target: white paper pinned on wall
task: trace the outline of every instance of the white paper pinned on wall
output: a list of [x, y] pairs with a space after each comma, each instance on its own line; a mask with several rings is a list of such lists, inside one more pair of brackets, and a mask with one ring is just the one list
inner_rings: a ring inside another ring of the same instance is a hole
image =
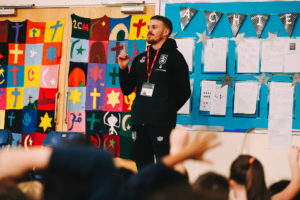
[[287, 41], [285, 47], [285, 57], [284, 68], [284, 72], [291, 72], [293, 73], [300, 72], [300, 64], [299, 66], [300, 60], [300, 39], [286, 39]]
[[226, 115], [227, 96], [228, 86], [221, 87], [221, 85], [217, 84], [216, 85], [216, 81], [210, 81], [204, 80], [202, 81], [201, 82], [201, 91], [200, 102], [200, 106], [199, 110], [202, 111], [206, 111], [210, 112], [211, 115]]
[[262, 43], [262, 47], [261, 66], [261, 72], [283, 72], [284, 68], [284, 52], [285, 42], [282, 40], [278, 38], [272, 40], [264, 39]]
[[241, 81], [235, 83], [234, 103], [234, 113], [245, 114], [255, 114], [256, 112], [257, 103], [259, 90], [259, 83], [256, 81]]
[[183, 55], [189, 67], [189, 70], [190, 72], [193, 71], [194, 58], [195, 50], [195, 39], [193, 38], [177, 38], [175, 39], [178, 47], [178, 49]]
[[237, 72], [240, 73], [259, 73], [259, 65], [260, 49], [260, 45], [261, 43], [259, 39], [242, 39], [244, 40], [240, 41], [237, 47]]
[[226, 72], [227, 57], [228, 49], [228, 38], [219, 38], [215, 39], [211, 39], [207, 40], [207, 44], [204, 48], [204, 72]]
[[287, 149], [291, 146], [292, 126], [293, 104], [294, 89], [294, 85], [292, 88], [292, 83], [286, 82], [271, 82], [270, 87], [270, 91], [269, 114], [268, 126], [269, 142], [269, 147], [276, 149]]
[[[187, 101], [179, 110], [177, 113], [180, 114], [190, 114], [191, 112], [191, 107], [190, 109], [191, 105], [191, 100], [192, 96], [191, 94], [191, 96]], [[192, 95], [193, 94], [193, 87], [194, 79], [190, 79], [191, 93]]]
[[300, 58], [300, 39], [293, 39], [279, 38], [275, 38], [277, 39], [269, 40], [263, 40], [262, 49], [261, 71], [264, 72], [276, 72], [295, 73], [300, 72], [300, 66], [299, 68]]

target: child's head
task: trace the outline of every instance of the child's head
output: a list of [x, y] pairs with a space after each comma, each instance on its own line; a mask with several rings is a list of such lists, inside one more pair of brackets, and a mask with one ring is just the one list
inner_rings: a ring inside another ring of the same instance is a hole
[[216, 200], [228, 200], [229, 196], [229, 184], [226, 178], [223, 176], [213, 172], [208, 172], [204, 174], [198, 177], [198, 178], [193, 185], [192, 183], [192, 188], [195, 194], [200, 198], [197, 199]]
[[264, 173], [263, 167], [260, 161], [256, 158], [252, 156], [248, 155], [239, 155], [233, 162], [230, 169], [230, 181], [233, 181], [235, 184], [244, 185], [247, 192], [247, 199], [250, 200], [263, 200], [268, 199], [268, 195], [265, 182]]

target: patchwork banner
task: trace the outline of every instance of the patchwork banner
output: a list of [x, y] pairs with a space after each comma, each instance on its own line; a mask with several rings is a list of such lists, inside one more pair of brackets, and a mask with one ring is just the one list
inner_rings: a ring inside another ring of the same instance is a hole
[[135, 57], [139, 54], [144, 52], [146, 48], [146, 42], [147, 26], [152, 15], [139, 16], [131, 15], [124, 18], [110, 18], [106, 16], [95, 19], [85, 18], [72, 14], [72, 27], [70, 57], [70, 64], [68, 82], [68, 124], [68, 132], [84, 132], [96, 146], [110, 151], [114, 156], [126, 158], [132, 158], [131, 119], [130, 114], [133, 102], [136, 96], [135, 92], [127, 96], [123, 96], [119, 83], [119, 67], [117, 63], [117, 58], [123, 49], [123, 44], [127, 44], [127, 51], [130, 58], [130, 65]]
[[22, 145], [27, 147], [41, 144], [46, 134], [55, 130], [55, 108], [58, 83], [58, 75], [61, 58], [61, 52], [63, 33], [65, 23], [65, 19], [61, 19], [56, 21], [44, 22], [34, 22], [27, 20], [21, 22], [1, 21], [0, 24], [0, 115], [0, 129], [6, 129], [14, 133], [14, 141], [12, 145], [16, 147]]

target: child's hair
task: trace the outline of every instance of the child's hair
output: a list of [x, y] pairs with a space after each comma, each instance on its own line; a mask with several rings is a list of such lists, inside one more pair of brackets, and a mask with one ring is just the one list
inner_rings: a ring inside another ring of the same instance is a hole
[[231, 179], [237, 182], [238, 184], [245, 185], [247, 192], [247, 200], [264, 200], [269, 199], [269, 195], [266, 186], [263, 167], [260, 161], [256, 158], [249, 155], [239, 155], [233, 162], [230, 169], [230, 179]]
[[197, 195], [198, 199], [213, 200], [228, 200], [229, 198], [229, 184], [227, 179], [223, 176], [213, 172], [208, 172], [204, 174], [198, 177], [198, 178], [192, 185], [193, 192]]

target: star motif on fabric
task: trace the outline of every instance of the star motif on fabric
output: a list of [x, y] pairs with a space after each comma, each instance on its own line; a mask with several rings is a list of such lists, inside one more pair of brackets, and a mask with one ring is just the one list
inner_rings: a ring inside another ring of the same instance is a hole
[[259, 80], [259, 85], [265, 84], [264, 85], [268, 86], [268, 81], [273, 77], [266, 77], [265, 73], [263, 73], [262, 76], [255, 76], [255, 78]]
[[80, 103], [81, 101], [80, 96], [81, 98], [82, 93], [77, 90], [79, 89], [74, 90], [70, 89], [70, 93], [69, 100], [71, 100], [75, 106], [76, 103]]
[[109, 142], [110, 142], [109, 147], [112, 147], [114, 150], [115, 146], [114, 146], [116, 142], [116, 140], [115, 142], [112, 138]]
[[83, 51], [87, 50], [81, 47], [83, 46], [81, 44], [80, 48], [76, 49], [77, 51], [77, 55], [80, 54], [82, 55]]
[[55, 79], [51, 79], [50, 82], [50, 83], [53, 87], [56, 83]]
[[231, 88], [232, 86], [231, 82], [236, 78], [232, 78], [228, 76], [230, 75], [227, 73], [225, 77], [219, 77], [222, 81], [223, 82], [221, 87], [224, 87], [225, 85], [229, 85]]
[[240, 34], [239, 34], [231, 40], [234, 40], [236, 44], [237, 45], [246, 38], [244, 38], [245, 32], [244, 32]]
[[120, 92], [115, 92], [113, 89], [110, 94], [107, 94], [108, 99], [107, 103], [108, 105], [112, 105], [113, 109], [116, 105], [117, 104], [119, 104], [120, 103], [119, 98]]
[[98, 65], [94, 65], [96, 66], [94, 68], [90, 68], [90, 73], [89, 77], [94, 79], [95, 83], [98, 79], [102, 79], [102, 75], [103, 69], [98, 67]]
[[2, 67], [0, 70], [0, 76], [4, 77], [4, 71], [5, 71]]
[[52, 45], [47, 49], [46, 50], [47, 54], [46, 59], [50, 59], [51, 62], [53, 62], [53, 60], [57, 57], [56, 52], [57, 48], [56, 48]]
[[48, 127], [52, 127], [51, 123], [52, 119], [53, 118], [50, 118], [47, 112], [46, 112], [44, 116], [45, 117], [40, 117], [41, 119], [41, 124], [40, 122], [39, 127], [42, 127], [44, 131], [45, 132]]
[[31, 49], [30, 52], [30, 58], [32, 58], [38, 53], [33, 49]]
[[102, 26], [105, 26], [106, 24], [104, 20], [102, 23]]
[[270, 41], [271, 41], [277, 38], [277, 35], [279, 31], [278, 30], [274, 33], [272, 33], [268, 31], [268, 38], [265, 40]]
[[0, 59], [2, 59], [4, 57], [0, 52]]
[[174, 39], [175, 39], [175, 36], [179, 33], [177, 32], [173, 33], [169, 36], [169, 38]]
[[298, 83], [300, 83], [300, 75], [297, 73], [292, 76], [289, 77], [293, 80], [292, 85], [293, 86], [294, 86]]
[[206, 29], [202, 34], [197, 32], [196, 33], [199, 38], [197, 42], [198, 43], [202, 42], [206, 47], [207, 44], [207, 40], [211, 37], [207, 36], [206, 31]]

